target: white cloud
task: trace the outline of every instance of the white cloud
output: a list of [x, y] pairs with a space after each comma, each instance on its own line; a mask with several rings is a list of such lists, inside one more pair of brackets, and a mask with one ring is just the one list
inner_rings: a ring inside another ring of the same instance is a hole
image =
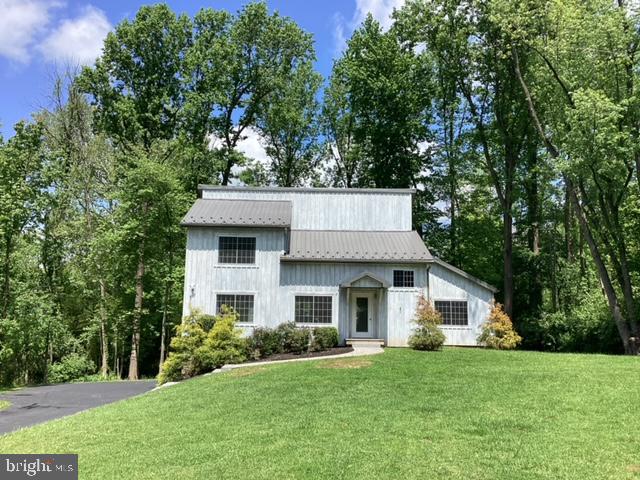
[[93, 63], [100, 53], [102, 48], [104, 39], [112, 27], [104, 11], [90, 5], [85, 7], [79, 16], [61, 21], [46, 37], [38, 48], [46, 60], [83, 64]]
[[354, 22], [356, 26], [363, 21], [369, 12], [381, 25], [385, 30], [391, 26], [393, 22], [391, 18], [394, 9], [398, 9], [404, 5], [405, 0], [356, 0], [356, 10], [354, 16]]
[[31, 48], [36, 37], [42, 33], [50, 22], [50, 11], [62, 4], [56, 1], [38, 0], [0, 0], [0, 56], [25, 64], [31, 60]]
[[334, 25], [333, 34], [337, 56], [343, 51], [346, 46], [347, 40], [347, 35], [354, 31], [365, 19], [370, 12], [374, 19], [378, 21], [384, 30], [390, 28], [393, 22], [391, 15], [395, 9], [401, 8], [404, 4], [406, 0], [355, 0], [356, 7], [351, 21], [347, 22], [341, 14], [337, 12], [334, 14], [333, 21]]

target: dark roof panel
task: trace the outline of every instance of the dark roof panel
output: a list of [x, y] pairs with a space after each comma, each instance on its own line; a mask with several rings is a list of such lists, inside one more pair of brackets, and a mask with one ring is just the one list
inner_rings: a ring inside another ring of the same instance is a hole
[[291, 232], [290, 252], [281, 258], [285, 260], [298, 261], [357, 261], [410, 262], [423, 263], [429, 261], [433, 258], [420, 237], [415, 231], [325, 231], [295, 230]]
[[265, 227], [289, 227], [291, 223], [291, 201], [237, 200], [198, 199], [185, 216], [181, 222], [181, 226], [242, 226]]

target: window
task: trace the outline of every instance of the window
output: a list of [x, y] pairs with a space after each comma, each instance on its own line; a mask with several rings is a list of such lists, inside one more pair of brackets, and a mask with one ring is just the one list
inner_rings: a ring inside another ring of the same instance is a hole
[[219, 247], [218, 262], [222, 264], [255, 264], [256, 237], [219, 237]]
[[216, 311], [220, 312], [222, 306], [225, 305], [234, 309], [235, 312], [239, 314], [239, 323], [253, 323], [254, 297], [253, 295], [219, 294], [218, 294], [216, 304]]
[[332, 323], [332, 296], [295, 296], [295, 323]]
[[393, 275], [393, 283], [394, 287], [414, 287], [414, 271], [410, 270], [394, 270]]
[[443, 301], [435, 300], [435, 309], [441, 313], [444, 325], [463, 326], [468, 325], [468, 320], [467, 301]]

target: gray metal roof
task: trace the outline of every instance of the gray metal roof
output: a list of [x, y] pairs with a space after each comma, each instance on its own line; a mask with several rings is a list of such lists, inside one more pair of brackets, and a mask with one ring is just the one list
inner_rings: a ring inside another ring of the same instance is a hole
[[283, 256], [281, 260], [290, 261], [343, 261], [364, 262], [371, 261], [393, 263], [424, 263], [429, 261], [433, 258], [417, 232], [413, 231], [328, 231], [294, 230], [291, 234], [289, 254]]
[[238, 191], [267, 192], [290, 192], [313, 193], [355, 193], [364, 194], [368, 193], [375, 194], [415, 194], [417, 190], [410, 188], [328, 188], [306, 187], [263, 187], [241, 186], [227, 186], [199, 184], [197, 190], [215, 190]]
[[291, 201], [237, 200], [198, 199], [185, 216], [181, 222], [181, 226], [244, 226], [267, 227], [289, 227], [291, 223]]

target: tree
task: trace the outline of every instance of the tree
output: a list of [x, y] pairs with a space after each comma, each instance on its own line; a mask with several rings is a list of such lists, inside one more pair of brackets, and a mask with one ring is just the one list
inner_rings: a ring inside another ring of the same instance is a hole
[[432, 58], [439, 70], [448, 72], [468, 110], [483, 165], [491, 181], [502, 209], [503, 221], [503, 285], [504, 307], [507, 314], [513, 316], [514, 279], [513, 264], [513, 213], [517, 168], [526, 153], [530, 130], [526, 104], [522, 98], [512, 65], [506, 58], [499, 29], [489, 20], [490, 4], [476, 4], [472, 2], [438, 2], [426, 3], [417, 1], [409, 3], [396, 15], [402, 29], [413, 45], [421, 44], [425, 46], [423, 55]]
[[[625, 207], [629, 202], [634, 174], [638, 183], [638, 149], [635, 139], [640, 137], [635, 88], [637, 80], [634, 65], [638, 40], [637, 19], [622, 2], [615, 5], [604, 1], [596, 0], [582, 4], [568, 2], [549, 5], [543, 2], [530, 4], [524, 9], [497, 2], [495, 18], [511, 47], [510, 56], [535, 128], [549, 155], [557, 164], [589, 249], [626, 353], [637, 354], [640, 349], [640, 330], [630, 262], [627, 244], [630, 238], [628, 225], [638, 224], [634, 216], [625, 219]], [[523, 51], [535, 54], [540, 67], [532, 72], [523, 66], [521, 59]], [[584, 53], [579, 59], [570, 52], [576, 49]], [[549, 48], [549, 39], [553, 39], [554, 49]], [[567, 20], [557, 24], [558, 17]]]
[[[96, 107], [96, 117], [100, 128], [117, 141], [120, 152], [119, 182], [126, 188], [118, 188], [115, 194], [124, 212], [132, 217], [119, 217], [125, 230], [132, 236], [122, 240], [137, 261], [133, 274], [135, 290], [131, 320], [131, 350], [129, 368], [129, 379], [138, 379], [140, 351], [140, 323], [143, 315], [144, 283], [147, 272], [150, 236], [154, 234], [149, 220], [158, 218], [158, 210], [164, 194], [174, 189], [173, 174], [167, 171], [179, 145], [178, 139], [181, 126], [185, 94], [185, 86], [183, 81], [184, 61], [192, 34], [192, 22], [184, 15], [178, 17], [164, 4], [151, 7], [141, 7], [133, 22], [123, 21], [107, 36], [102, 56], [98, 59], [94, 68], [85, 68], [80, 81], [86, 92], [92, 95]], [[135, 244], [132, 249], [129, 240], [133, 240]]]
[[193, 44], [186, 57], [186, 75], [188, 79], [187, 108], [191, 138], [206, 148], [209, 143], [205, 141], [210, 135], [221, 143], [221, 147], [210, 154], [216, 162], [222, 184], [227, 185], [231, 179], [232, 168], [242, 162], [243, 157], [237, 154], [236, 147], [244, 137], [248, 128], [255, 127], [259, 112], [267, 106], [274, 93], [292, 81], [291, 76], [295, 74], [298, 66], [311, 62], [314, 56], [311, 36], [303, 31], [291, 20], [276, 13], [270, 15], [265, 3], [252, 3], [245, 6], [234, 16], [222, 11], [203, 9], [195, 15]]
[[287, 187], [300, 186], [311, 177], [318, 157], [318, 146], [317, 142], [318, 130], [317, 120], [318, 106], [316, 95], [322, 80], [320, 75], [314, 71], [311, 62], [306, 62], [298, 67], [269, 98], [258, 114], [257, 125], [266, 147], [266, 152], [270, 159], [270, 175], [276, 185]]

